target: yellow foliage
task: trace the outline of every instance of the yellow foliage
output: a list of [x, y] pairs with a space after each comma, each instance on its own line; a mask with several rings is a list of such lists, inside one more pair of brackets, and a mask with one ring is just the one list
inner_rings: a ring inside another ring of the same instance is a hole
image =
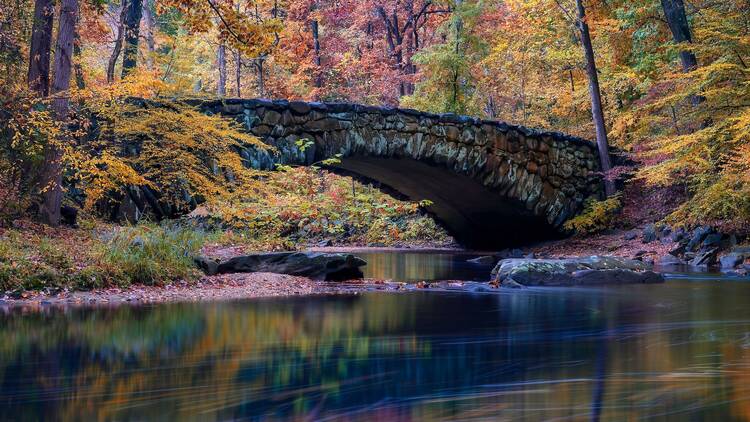
[[237, 149], [251, 147], [263, 149], [268, 147], [255, 137], [242, 131], [235, 121], [219, 116], [207, 115], [189, 106], [177, 104], [163, 106], [156, 103], [137, 104], [125, 101], [116, 101], [94, 110], [101, 125], [99, 138], [87, 145], [85, 149], [93, 155], [80, 161], [77, 166], [87, 197], [87, 205], [92, 206], [104, 197], [123, 192], [128, 187], [149, 186], [159, 192], [165, 201], [181, 212], [188, 212], [194, 205], [190, 201], [219, 201], [231, 199], [235, 195], [243, 196], [253, 192], [257, 185], [257, 172], [244, 166]]
[[289, 168], [264, 174], [264, 182], [255, 195], [249, 195], [222, 202], [214, 201], [191, 213], [191, 220], [200, 222], [204, 227], [228, 230], [231, 234], [231, 241], [247, 243], [262, 248], [288, 249], [322, 240], [343, 241], [347, 243], [392, 245], [401, 242], [415, 243], [429, 241], [436, 243], [449, 243], [451, 238], [430, 218], [421, 213], [421, 207], [425, 204], [398, 201], [375, 189], [319, 169], [307, 168]]
[[567, 230], [572, 230], [579, 234], [589, 234], [598, 232], [612, 228], [622, 207], [621, 194], [616, 194], [602, 201], [591, 198], [585, 202], [583, 212], [577, 216], [567, 221], [563, 227]]

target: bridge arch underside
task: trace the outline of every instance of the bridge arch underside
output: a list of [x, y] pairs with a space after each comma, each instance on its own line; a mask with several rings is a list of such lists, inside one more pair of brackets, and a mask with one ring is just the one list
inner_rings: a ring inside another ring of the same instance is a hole
[[517, 200], [502, 197], [499, 193], [485, 186], [469, 176], [453, 172], [444, 167], [427, 163], [409, 158], [355, 156], [345, 158], [332, 169], [355, 175], [385, 187], [387, 191], [395, 191], [410, 200], [430, 200], [433, 204], [426, 209], [461, 244], [474, 248], [494, 249], [524, 245], [533, 242], [561, 237], [560, 232], [542, 216], [535, 215]]

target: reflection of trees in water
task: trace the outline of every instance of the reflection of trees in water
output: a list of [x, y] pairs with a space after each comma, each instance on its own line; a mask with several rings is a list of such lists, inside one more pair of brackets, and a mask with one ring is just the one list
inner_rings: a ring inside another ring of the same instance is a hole
[[[144, 309], [123, 307], [112, 310], [74, 311], [68, 315], [11, 317], [0, 329], [6, 339], [1, 350], [0, 374], [5, 373], [3, 391], [26, 388], [20, 385], [13, 386], [13, 378], [34, 380], [34, 388], [52, 394], [67, 390], [78, 392], [54, 410], [75, 420], [83, 416], [100, 418], [114, 415], [117, 408], [126, 408], [119, 414], [142, 414], [139, 407], [157, 399], [166, 399], [174, 405], [173, 411], [179, 412], [215, 407], [219, 409], [249, 401], [280, 399], [279, 392], [287, 386], [302, 385], [312, 379], [321, 384], [319, 391], [335, 390], [340, 382], [348, 378], [349, 361], [366, 360], [369, 354], [419, 354], [421, 346], [412, 335], [396, 338], [369, 337], [368, 332], [382, 332], [410, 322], [402, 307], [395, 313], [395, 297], [382, 297], [374, 307], [366, 300], [338, 300], [331, 306], [311, 306], [302, 301], [292, 303], [256, 302], [257, 307], [229, 303], [206, 306], [180, 305]], [[66, 357], [55, 370], [52, 366], [23, 366], [22, 360], [57, 363], [57, 356]], [[285, 392], [286, 400], [316, 392], [316, 388], [302, 389], [297, 393]], [[4, 409], [13, 404], [8, 401], [2, 404]]]
[[[159, 418], [209, 420], [267, 413], [277, 418], [313, 413], [322, 416], [341, 415], [350, 420], [460, 419], [528, 416], [535, 420], [560, 416], [586, 420], [598, 411], [603, 421], [636, 418], [645, 411], [667, 414], [694, 404], [731, 403], [734, 418], [747, 415], [748, 357], [739, 341], [749, 326], [735, 315], [741, 299], [727, 298], [718, 306], [712, 294], [693, 293], [676, 298], [668, 308], [659, 307], [647, 296], [597, 295], [574, 290], [548, 294], [471, 295], [423, 293], [373, 295], [201, 305], [179, 305], [7, 316], [0, 325], [0, 419], [96, 419]], [[36, 392], [36, 399], [64, 398], [37, 406], [21, 406], [6, 392]], [[727, 420], [728, 406], [713, 406], [699, 415]]]
[[463, 260], [467, 258], [450, 255], [415, 253], [383, 253], [361, 254], [368, 263], [364, 269], [368, 277], [379, 279], [391, 278], [395, 280], [402, 281], [435, 280], [456, 278], [458, 275], [454, 269], [456, 260]]

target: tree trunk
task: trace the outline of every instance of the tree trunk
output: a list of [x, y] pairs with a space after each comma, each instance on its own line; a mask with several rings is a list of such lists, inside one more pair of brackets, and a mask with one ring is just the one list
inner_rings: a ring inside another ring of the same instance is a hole
[[258, 94], [260, 98], [265, 98], [265, 89], [264, 68], [264, 64], [265, 58], [261, 56], [255, 59], [254, 62], [257, 72], [257, 84]]
[[81, 60], [81, 42], [80, 35], [78, 29], [78, 24], [76, 24], [76, 28], [74, 38], [73, 54], [74, 70], [76, 85], [78, 89], [85, 89], [85, 82]]
[[[400, 28], [398, 18], [397, 12], [395, 9], [389, 18], [383, 6], [378, 6], [376, 10], [381, 18], [386, 29], [386, 41], [389, 53], [394, 59], [396, 68], [400, 77], [403, 75], [403, 54], [402, 49], [403, 35]], [[400, 97], [405, 95], [405, 88], [404, 81], [401, 80], [398, 87], [398, 96]]]
[[[454, 51], [457, 58], [461, 53], [461, 36], [463, 28], [463, 22], [458, 12], [462, 4], [462, 0], [455, 0], [456, 8], [456, 14], [454, 17], [455, 42]], [[453, 75], [452, 88], [452, 99], [453, 103], [451, 112], [459, 113], [458, 97], [459, 95], [459, 70], [456, 64]]]
[[600, 159], [601, 169], [605, 174], [605, 178], [604, 183], [606, 196], [609, 197], [615, 193], [615, 188], [614, 181], [607, 179], [606, 174], [612, 168], [606, 129], [602, 107], [601, 96], [593, 48], [588, 25], [586, 21], [585, 9], [583, 4], [583, 0], [576, 0], [578, 19], [577, 26], [580, 31], [582, 44], [586, 61], [586, 71], [589, 81], [589, 89], [591, 100], [592, 115], [596, 134], [596, 138]]
[[[52, 106], [56, 119], [64, 126], [68, 120], [69, 108], [69, 97], [67, 92], [70, 87], [72, 64], [72, 57], [74, 45], [78, 10], [78, 0], [62, 0], [60, 11], [55, 53], [54, 70], [54, 78], [51, 91], [54, 97]], [[43, 192], [43, 199], [40, 208], [40, 216], [45, 223], [54, 226], [58, 226], [60, 222], [60, 210], [62, 199], [62, 158], [63, 150], [56, 142], [57, 140], [50, 140], [45, 149], [45, 159], [41, 173], [41, 185]]]
[[142, 13], [142, 0], [130, 0], [125, 20], [124, 45], [122, 72], [122, 78], [126, 77], [132, 70], [136, 68], [137, 62], [140, 24]]
[[115, 66], [121, 52], [125, 28], [125, 21], [128, 7], [126, 0], [122, 0], [122, 6], [117, 29], [117, 38], [116, 38], [112, 53], [108, 62], [107, 71], [107, 80], [108, 84], [112, 84], [114, 81]]
[[241, 53], [238, 49], [234, 52], [235, 66], [235, 80], [236, 98], [242, 98], [241, 93], [241, 74], [242, 60]]
[[495, 103], [492, 94], [490, 94], [487, 99], [485, 106], [485, 112], [488, 118], [491, 119], [495, 119], [496, 115], [495, 108]]
[[[683, 0], [661, 0], [662, 7], [669, 27], [672, 32], [674, 43], [692, 43], [692, 38], [689, 25], [687, 18]], [[696, 57], [692, 52], [684, 50], [680, 52], [680, 56], [684, 72], [688, 72], [697, 68], [697, 61]]]
[[322, 86], [321, 63], [320, 51], [319, 34], [319, 26], [317, 20], [311, 20], [311, 29], [313, 38], [314, 58], [314, 62], [316, 67], [315, 72], [313, 83], [316, 88], [320, 88]]
[[[661, 0], [662, 7], [669, 27], [675, 43], [692, 43], [692, 38], [683, 0]], [[681, 50], [680, 55], [683, 70], [684, 74], [694, 70], [698, 67], [697, 59], [694, 53], [686, 50]], [[703, 102], [705, 98], [699, 95], [693, 95], [691, 98], [691, 103], [696, 106]]]
[[30, 89], [43, 97], [49, 96], [50, 58], [51, 44], [53, 28], [54, 8], [54, 0], [36, 0], [34, 8], [34, 17], [30, 49], [30, 54], [28, 74], [28, 84]]
[[146, 40], [148, 52], [148, 55], [146, 59], [148, 69], [153, 71], [154, 65], [154, 57], [155, 49], [154, 30], [155, 24], [152, 10], [153, 6], [153, 0], [144, 0], [143, 5], [143, 17], [145, 22], [146, 32]]
[[220, 98], [226, 96], [226, 82], [227, 78], [226, 61], [226, 48], [223, 43], [219, 45], [217, 55], [218, 69], [218, 73], [217, 94]]

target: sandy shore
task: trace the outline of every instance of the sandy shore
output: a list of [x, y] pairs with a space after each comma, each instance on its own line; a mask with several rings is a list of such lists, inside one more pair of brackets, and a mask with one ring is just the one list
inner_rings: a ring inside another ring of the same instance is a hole
[[125, 288], [108, 288], [89, 291], [62, 291], [55, 294], [48, 294], [41, 292], [25, 292], [22, 297], [14, 298], [10, 297], [0, 298], [0, 306], [13, 307], [82, 306], [94, 306], [132, 304], [148, 304], [178, 302], [198, 302], [232, 300], [266, 297], [337, 294], [354, 294], [366, 291], [396, 291], [402, 289], [403, 284], [399, 283], [365, 279], [342, 282], [332, 282], [318, 281], [303, 277], [269, 273], [239, 273], [203, 277], [195, 283], [179, 282], [164, 286], [153, 286], [135, 285]]

